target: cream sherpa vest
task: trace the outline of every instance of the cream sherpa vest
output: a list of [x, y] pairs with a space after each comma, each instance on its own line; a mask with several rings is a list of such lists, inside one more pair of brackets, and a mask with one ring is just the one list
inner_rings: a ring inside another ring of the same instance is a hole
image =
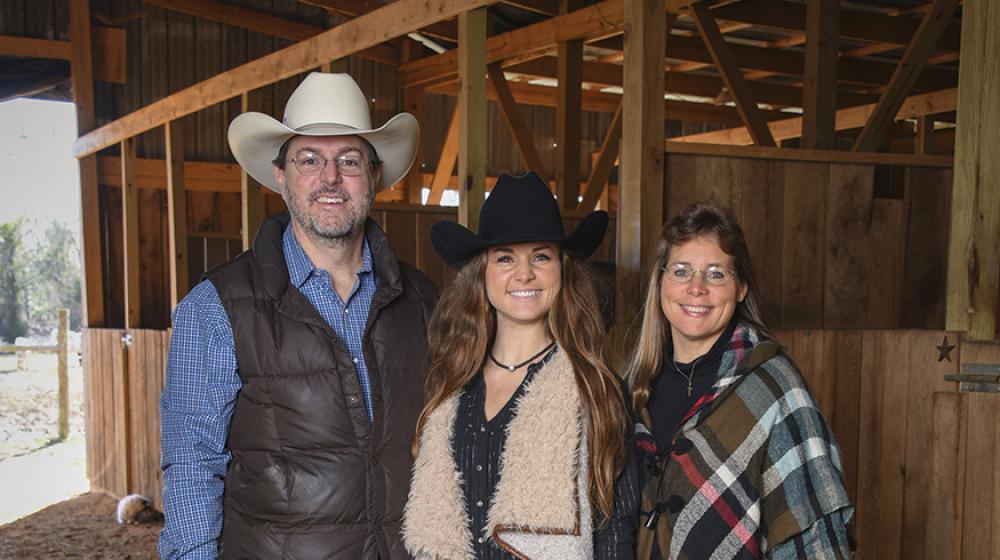
[[[509, 424], [509, 434], [501, 461], [500, 479], [490, 508], [485, 536], [518, 557], [535, 560], [584, 559], [593, 557], [592, 514], [588, 497], [588, 462], [585, 420], [572, 366], [561, 348], [534, 377], [516, 404], [516, 414]], [[415, 462], [409, 498], [404, 514], [403, 537], [407, 550], [418, 559], [461, 560], [473, 558], [470, 532], [459, 474], [452, 455], [451, 443], [459, 399], [457, 395], [444, 402], [428, 419], [422, 434], [420, 450]]]

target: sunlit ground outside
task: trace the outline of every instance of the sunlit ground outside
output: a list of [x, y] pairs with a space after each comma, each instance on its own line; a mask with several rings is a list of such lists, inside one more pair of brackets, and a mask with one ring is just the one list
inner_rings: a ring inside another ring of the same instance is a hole
[[[80, 207], [78, 168], [71, 151], [76, 132], [74, 107], [68, 103], [21, 99], [0, 103], [0, 228], [19, 222], [18, 262], [0, 262], [0, 272], [19, 265], [20, 300], [26, 308], [20, 311], [31, 341], [44, 336], [51, 329], [42, 321], [54, 301], [73, 289], [49, 286], [40, 294], [41, 281], [37, 272], [46, 266], [38, 257], [45, 248], [69, 246], [68, 259], [78, 261]], [[83, 428], [82, 370], [74, 353], [69, 354], [70, 413], [70, 435], [66, 441], [58, 443], [58, 398], [57, 359], [55, 354], [33, 354], [19, 361], [15, 354], [0, 354], [0, 526], [87, 490]], [[10, 275], [0, 274], [0, 283], [9, 282]]]

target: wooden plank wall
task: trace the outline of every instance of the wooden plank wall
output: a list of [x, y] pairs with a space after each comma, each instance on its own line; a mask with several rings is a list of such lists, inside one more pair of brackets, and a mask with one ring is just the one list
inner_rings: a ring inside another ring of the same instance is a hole
[[[1000, 463], [1000, 394], [958, 393], [955, 382], [944, 381], [944, 375], [958, 373], [960, 363], [1000, 363], [1000, 343], [958, 343], [957, 333], [915, 330], [826, 330], [778, 331], [777, 336], [802, 371], [842, 449], [846, 485], [856, 507], [851, 531], [858, 544], [856, 559], [993, 559], [1000, 551], [1000, 485], [995, 466]], [[941, 362], [938, 347], [945, 339], [956, 348]]]
[[[105, 491], [118, 497], [133, 492], [152, 498], [158, 508], [162, 507], [161, 494], [159, 400], [163, 385], [169, 336], [168, 331], [134, 329], [127, 331], [115, 329], [84, 329], [85, 410], [87, 458], [87, 474], [92, 490]], [[127, 333], [133, 337], [127, 346], [121, 338]]]
[[[944, 296], [951, 170], [928, 168], [877, 168], [873, 165], [797, 162], [667, 154], [667, 216], [672, 216], [694, 201], [712, 201], [730, 209], [740, 221], [747, 239], [761, 291], [761, 307], [768, 324], [782, 328], [944, 328]], [[900, 185], [883, 184], [898, 178]]]

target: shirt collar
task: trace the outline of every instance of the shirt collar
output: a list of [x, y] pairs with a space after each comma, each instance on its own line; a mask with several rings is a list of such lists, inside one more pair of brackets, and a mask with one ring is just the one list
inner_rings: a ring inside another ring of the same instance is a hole
[[[304, 250], [294, 233], [293, 228], [290, 223], [283, 234], [283, 250], [288, 268], [290, 282], [297, 288], [301, 288], [310, 278], [315, 273], [319, 273], [320, 269], [315, 266]], [[360, 268], [357, 272], [359, 276], [373, 271], [372, 256], [367, 237], [364, 235], [362, 246], [362, 262]]]

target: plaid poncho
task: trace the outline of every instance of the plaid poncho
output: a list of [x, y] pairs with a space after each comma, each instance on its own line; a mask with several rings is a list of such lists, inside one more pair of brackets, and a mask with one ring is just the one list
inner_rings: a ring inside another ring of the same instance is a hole
[[637, 443], [644, 465], [643, 513], [640, 519], [638, 558], [649, 559], [655, 541], [663, 558], [699, 560], [741, 558], [849, 558], [845, 526], [853, 513], [844, 485], [839, 451], [833, 437], [793, 363], [771, 341], [761, 342], [753, 328], [743, 323], [736, 328], [714, 384], [687, 414], [669, 450], [656, 450], [648, 410], [641, 413], [645, 423], [637, 425]]

